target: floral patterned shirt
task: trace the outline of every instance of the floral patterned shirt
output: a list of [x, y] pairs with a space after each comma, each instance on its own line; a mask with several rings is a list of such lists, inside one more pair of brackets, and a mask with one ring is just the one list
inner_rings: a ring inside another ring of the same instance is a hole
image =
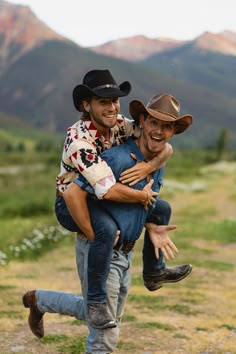
[[116, 180], [111, 169], [104, 160], [100, 156], [101, 152], [113, 146], [122, 144], [126, 141], [127, 137], [132, 135], [139, 136], [139, 129], [132, 120], [128, 119], [121, 115], [118, 114], [117, 123], [114, 127], [110, 129], [110, 136], [109, 141], [105, 141], [105, 139], [94, 126], [91, 121], [80, 118], [74, 125], [68, 128], [63, 150], [61, 164], [60, 172], [56, 178], [57, 190], [63, 193], [70, 183], [81, 174], [91, 184], [94, 189], [96, 195], [100, 200], [116, 182]]

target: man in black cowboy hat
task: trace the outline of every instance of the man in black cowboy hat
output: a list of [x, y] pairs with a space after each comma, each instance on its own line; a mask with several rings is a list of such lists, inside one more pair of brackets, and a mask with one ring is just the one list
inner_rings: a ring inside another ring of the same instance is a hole
[[[62, 158], [61, 171], [57, 179], [57, 193], [56, 210], [61, 223], [68, 227], [66, 219], [68, 215], [63, 201], [62, 194], [74, 178], [81, 173], [88, 179], [93, 187], [98, 198], [109, 195], [110, 200], [117, 198], [118, 200], [125, 197], [131, 202], [137, 202], [145, 204], [152, 204], [153, 198], [156, 194], [152, 191], [150, 186], [143, 191], [134, 190], [116, 182], [111, 170], [105, 162], [100, 157], [98, 153], [114, 144], [118, 144], [122, 143], [126, 140], [126, 136], [133, 134], [137, 127], [134, 128], [132, 122], [119, 115], [119, 98], [128, 94], [131, 88], [130, 84], [126, 82], [118, 86], [108, 70], [94, 70], [85, 75], [82, 85], [78, 85], [74, 90], [73, 97], [76, 108], [83, 113], [81, 118], [75, 125], [68, 129], [68, 134], [66, 139]], [[37, 309], [37, 299], [40, 295], [33, 291], [24, 295], [24, 305], [30, 308], [30, 314], [29, 323], [32, 330], [38, 337], [43, 337], [42, 312]], [[143, 162], [142, 167], [143, 171], [139, 177], [140, 178], [156, 169], [151, 164]], [[158, 166], [162, 160], [157, 155], [152, 161]], [[75, 231], [76, 224], [70, 223], [71, 230]], [[92, 239], [94, 235], [87, 233], [88, 239]], [[50, 309], [50, 312], [60, 312], [60, 308], [58, 311]], [[82, 94], [82, 99], [78, 98], [78, 93]], [[115, 93], [118, 97], [112, 97]], [[66, 309], [63, 313], [67, 313]], [[112, 196], [112, 191], [115, 196]], [[165, 155], [164, 160], [167, 159]]]

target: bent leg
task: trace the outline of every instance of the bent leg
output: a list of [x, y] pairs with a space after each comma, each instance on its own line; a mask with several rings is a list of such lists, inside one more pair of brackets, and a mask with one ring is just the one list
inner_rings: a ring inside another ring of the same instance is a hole
[[95, 235], [94, 239], [90, 245], [88, 257], [88, 286], [87, 301], [89, 304], [94, 303], [106, 303], [107, 298], [106, 283], [110, 267], [111, 260], [113, 251], [113, 247], [117, 232], [117, 226], [115, 222], [100, 206], [98, 201], [88, 199], [88, 204], [91, 220]]
[[[152, 243], [150, 240], [148, 231], [146, 229], [144, 237], [143, 256], [143, 273], [149, 273], [157, 271], [159, 271], [165, 268], [165, 264], [163, 259], [163, 255], [160, 249], [159, 252], [159, 260], [156, 258], [154, 248]], [[156, 219], [156, 224], [161, 225], [168, 225], [170, 220], [171, 214], [171, 208], [170, 204], [166, 201], [158, 198], [156, 202], [154, 210], [153, 210], [151, 215]]]
[[[84, 297], [76, 294], [61, 292], [45, 290], [38, 289], [36, 291], [37, 305], [40, 311], [44, 313], [46, 312], [51, 313], [57, 313], [66, 315], [73, 316], [78, 319], [86, 321], [86, 301]], [[89, 244], [88, 240], [84, 237], [80, 239], [76, 237], [75, 251], [76, 255], [76, 261], [77, 269], [80, 280], [83, 295], [87, 293], [87, 264], [88, 258]]]
[[[106, 303], [106, 282], [109, 271], [109, 265], [111, 260], [113, 247], [117, 232], [117, 226], [113, 219], [108, 215], [106, 211], [102, 209], [99, 200], [88, 198], [88, 204], [91, 221], [95, 235], [95, 240], [90, 244], [88, 259], [88, 291], [87, 295], [88, 303]], [[72, 218], [62, 197], [57, 197], [55, 204], [55, 213], [60, 224], [68, 230], [74, 232], [81, 232], [81, 231]]]
[[79, 320], [85, 320], [85, 315], [84, 302], [83, 297], [75, 294], [55, 291], [43, 290], [38, 289], [36, 292], [37, 305], [39, 309], [42, 313], [48, 312], [49, 313], [57, 313], [59, 314], [73, 316]]
[[[154, 248], [150, 240], [148, 232], [146, 230], [143, 251], [143, 276], [144, 284], [149, 291], [154, 291], [159, 289], [166, 283], [173, 283], [178, 282], [183, 279], [191, 273], [192, 268], [192, 264], [186, 264], [172, 268], [166, 267], [163, 258], [163, 254], [159, 249], [159, 260], [156, 259], [155, 255]], [[153, 213], [150, 215], [154, 216], [154, 220], [157, 219], [157, 224], [166, 225], [168, 224], [170, 219], [171, 213], [171, 209], [169, 203], [163, 200], [158, 199], [158, 203], [157, 203]]]
[[74, 232], [81, 232], [81, 230], [80, 229], [71, 216], [64, 200], [63, 197], [56, 197], [55, 204], [55, 214], [59, 223], [62, 226], [69, 231]]
[[[84, 298], [75, 294], [46, 290], [37, 289], [39, 290], [31, 290], [25, 293], [22, 298], [23, 305], [27, 308], [29, 308], [29, 312], [28, 323], [31, 330], [33, 334], [39, 338], [42, 338], [44, 335], [44, 322], [43, 317], [46, 312], [51, 313], [55, 313], [72, 316], [80, 320], [86, 320], [86, 314], [84, 302]], [[77, 267], [83, 269], [84, 259], [87, 263], [87, 257], [83, 257], [83, 253], [81, 251], [81, 257], [78, 258], [79, 264], [78, 262]], [[87, 272], [87, 265], [85, 268]]]

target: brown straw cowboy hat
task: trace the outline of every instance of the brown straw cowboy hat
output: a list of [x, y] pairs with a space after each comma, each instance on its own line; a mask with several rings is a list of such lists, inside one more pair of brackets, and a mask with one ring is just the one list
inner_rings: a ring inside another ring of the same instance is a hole
[[91, 70], [84, 76], [83, 83], [76, 86], [73, 90], [73, 100], [75, 108], [79, 111], [81, 111], [81, 104], [83, 100], [89, 97], [94, 96], [107, 98], [120, 97], [126, 96], [130, 93], [131, 89], [131, 85], [127, 80], [118, 86], [116, 82], [109, 70]]
[[176, 98], [168, 94], [163, 93], [161, 94], [157, 94], [152, 97], [146, 106], [139, 100], [135, 100], [131, 101], [129, 105], [129, 109], [130, 113], [136, 124], [139, 124], [139, 116], [141, 113], [148, 114], [160, 120], [164, 121], [175, 122], [175, 128], [176, 126], [175, 134], [179, 134], [186, 130], [188, 126], [192, 124], [193, 119], [191, 115], [179, 116], [180, 112], [180, 104]]

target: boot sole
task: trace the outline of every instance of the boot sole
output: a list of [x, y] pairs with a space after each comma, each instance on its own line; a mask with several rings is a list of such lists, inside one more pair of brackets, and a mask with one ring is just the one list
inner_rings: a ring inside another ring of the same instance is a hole
[[176, 280], [164, 280], [159, 282], [157, 286], [148, 287], [144, 284], [149, 291], [154, 291], [159, 289], [164, 285], [162, 284], [169, 283], [174, 283], [178, 282], [182, 280], [190, 274], [192, 270], [192, 267], [190, 267], [189, 271], [180, 278], [179, 278]]
[[104, 325], [98, 326], [100, 325], [94, 325], [90, 323], [91, 326], [96, 329], [104, 329], [115, 328], [118, 326], [114, 323], [115, 324], [109, 324], [109, 323]]

